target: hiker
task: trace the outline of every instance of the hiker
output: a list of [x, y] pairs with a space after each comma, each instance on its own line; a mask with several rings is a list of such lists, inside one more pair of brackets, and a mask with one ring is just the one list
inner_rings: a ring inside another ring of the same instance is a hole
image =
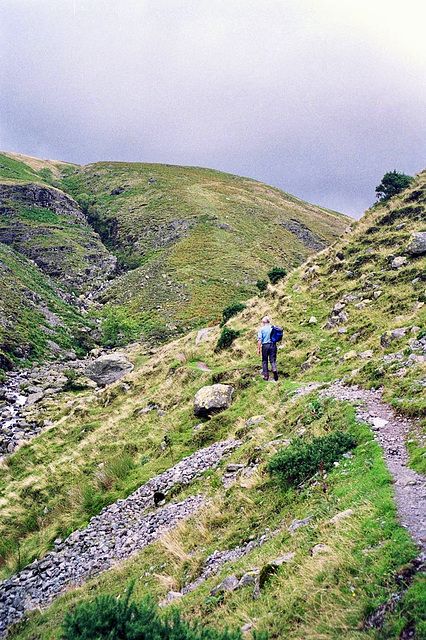
[[274, 379], [274, 382], [278, 380], [277, 366], [276, 362], [277, 348], [277, 343], [271, 340], [271, 333], [273, 328], [271, 324], [268, 316], [262, 317], [262, 327], [259, 328], [258, 333], [258, 352], [262, 357], [262, 377], [265, 381], [269, 379], [268, 362], [268, 358], [270, 363]]

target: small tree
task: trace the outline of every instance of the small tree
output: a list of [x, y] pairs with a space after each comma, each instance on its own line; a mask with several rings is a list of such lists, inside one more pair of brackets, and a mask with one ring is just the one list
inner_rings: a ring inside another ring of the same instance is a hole
[[287, 274], [287, 271], [283, 268], [277, 267], [273, 267], [272, 270], [267, 273], [268, 276], [270, 280], [271, 284], [275, 285], [280, 280]]
[[224, 327], [219, 338], [215, 348], [216, 352], [230, 347], [235, 339], [240, 336], [240, 331], [238, 331]]
[[242, 304], [244, 303], [237, 302], [224, 308], [222, 312], [223, 320], [222, 318], [221, 326], [222, 326], [232, 317], [236, 315], [245, 309], [246, 309], [246, 305]]
[[262, 292], [266, 290], [267, 286], [267, 280], [259, 280], [256, 282], [256, 286], [259, 290], [259, 292]]
[[413, 182], [414, 178], [408, 175], [398, 172], [396, 170], [386, 173], [383, 177], [381, 182], [375, 189], [377, 199], [380, 201], [386, 201], [392, 197], [405, 189]]

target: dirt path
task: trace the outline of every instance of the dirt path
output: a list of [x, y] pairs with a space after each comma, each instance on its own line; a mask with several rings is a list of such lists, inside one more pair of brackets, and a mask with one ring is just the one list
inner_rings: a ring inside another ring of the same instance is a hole
[[340, 381], [336, 381], [326, 389], [321, 391], [322, 395], [350, 402], [356, 406], [356, 416], [357, 420], [370, 424], [383, 451], [383, 456], [389, 471], [394, 478], [395, 498], [401, 525], [407, 529], [413, 539], [421, 549], [421, 559], [426, 561], [426, 494], [425, 477], [415, 472], [407, 466], [409, 458], [405, 445], [405, 441], [413, 424], [409, 419], [396, 415], [392, 409], [381, 400], [381, 392], [373, 390], [368, 391], [356, 386], [347, 387], [342, 385]]

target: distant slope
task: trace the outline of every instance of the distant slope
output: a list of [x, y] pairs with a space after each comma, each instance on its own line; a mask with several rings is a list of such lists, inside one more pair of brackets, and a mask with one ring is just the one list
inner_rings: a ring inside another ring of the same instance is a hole
[[148, 324], [160, 326], [215, 321], [226, 304], [254, 293], [256, 280], [265, 278], [268, 270], [275, 265], [288, 268], [297, 265], [313, 253], [325, 247], [341, 235], [348, 222], [346, 217], [309, 204], [263, 183], [207, 169], [164, 165], [113, 163], [102, 162], [80, 168], [62, 181], [63, 186], [86, 207], [88, 218], [107, 246], [118, 258], [124, 274], [104, 288], [98, 297], [99, 301], [130, 305], [131, 310], [144, 314]]
[[87, 308], [95, 300], [95, 310], [109, 322], [108, 344], [121, 343], [137, 338], [163, 340], [191, 326], [216, 321], [227, 304], [249, 297], [256, 291], [255, 283], [273, 266], [292, 267], [332, 242], [342, 233], [348, 221], [346, 217], [309, 204], [279, 190], [256, 181], [206, 169], [147, 164], [101, 162], [84, 167], [10, 153], [0, 154], [0, 242], [30, 259], [61, 288], [69, 294], [68, 300], [71, 305], [80, 296]]
[[50, 178], [59, 179], [62, 177], [63, 173], [67, 171], [70, 167], [72, 169], [78, 166], [73, 164], [55, 160], [45, 160], [21, 154], [4, 151], [1, 154], [13, 160], [21, 163], [32, 169], [34, 173], [46, 179]]

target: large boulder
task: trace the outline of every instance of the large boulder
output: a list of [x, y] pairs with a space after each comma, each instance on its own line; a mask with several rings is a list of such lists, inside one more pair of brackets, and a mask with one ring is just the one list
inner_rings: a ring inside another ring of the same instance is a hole
[[414, 255], [418, 255], [421, 254], [426, 253], [426, 231], [422, 231], [420, 232], [415, 232], [411, 235], [409, 243], [407, 247], [407, 253]]
[[112, 353], [100, 357], [89, 364], [86, 368], [85, 375], [102, 387], [112, 383], [118, 380], [130, 372], [133, 368], [133, 366], [123, 353]]
[[227, 408], [231, 405], [234, 389], [232, 386], [223, 384], [215, 384], [215, 385], [203, 387], [196, 394], [194, 398], [194, 415], [201, 417], [206, 417], [223, 410]]

